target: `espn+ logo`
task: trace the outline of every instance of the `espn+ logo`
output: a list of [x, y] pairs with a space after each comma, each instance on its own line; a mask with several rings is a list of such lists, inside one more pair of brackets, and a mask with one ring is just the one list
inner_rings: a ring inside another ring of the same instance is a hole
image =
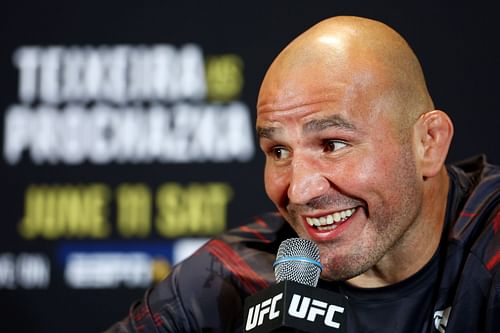
[[[323, 322], [324, 325], [336, 329], [340, 328], [340, 323], [334, 320], [335, 313], [344, 313], [344, 307], [331, 304], [318, 300], [296, 294], [293, 294], [290, 304], [287, 311], [289, 316], [301, 319], [305, 319], [310, 322], [315, 322], [318, 317], [324, 317]], [[264, 323], [264, 319], [272, 320], [277, 318], [281, 315], [277, 304], [283, 297], [283, 293], [281, 293], [254, 306], [249, 309], [245, 330], [248, 331], [260, 326]]]

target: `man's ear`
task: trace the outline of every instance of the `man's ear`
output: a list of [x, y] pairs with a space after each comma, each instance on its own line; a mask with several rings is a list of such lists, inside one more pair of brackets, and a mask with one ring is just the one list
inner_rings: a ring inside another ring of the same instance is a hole
[[453, 125], [451, 120], [445, 112], [438, 110], [434, 110], [425, 113], [420, 116], [415, 125], [417, 145], [417, 158], [420, 163], [420, 169], [424, 179], [437, 175], [444, 165], [453, 134]]

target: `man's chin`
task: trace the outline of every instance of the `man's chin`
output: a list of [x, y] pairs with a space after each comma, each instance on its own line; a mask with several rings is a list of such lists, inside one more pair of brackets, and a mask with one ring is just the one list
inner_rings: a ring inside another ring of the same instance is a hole
[[364, 273], [369, 270], [372, 265], [368, 261], [364, 261], [364, 263], [358, 261], [358, 265], [351, 265], [356, 262], [356, 258], [344, 258], [341, 260], [335, 260], [335, 262], [329, 261], [326, 262], [322, 261], [323, 269], [320, 276], [321, 279], [327, 281], [344, 281], [349, 280], [358, 276]]
[[345, 281], [355, 277], [359, 275], [360, 274], [356, 274], [352, 273], [348, 274], [347, 272], [331, 271], [323, 270], [320, 276], [321, 279], [325, 281], [332, 282]]

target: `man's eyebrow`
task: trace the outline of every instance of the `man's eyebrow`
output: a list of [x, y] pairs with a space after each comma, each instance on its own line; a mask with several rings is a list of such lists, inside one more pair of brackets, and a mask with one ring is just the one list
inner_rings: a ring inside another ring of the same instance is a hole
[[[314, 119], [309, 121], [303, 125], [303, 131], [307, 133], [308, 132], [316, 132], [324, 130], [328, 128], [334, 127], [346, 129], [351, 131], [356, 129], [355, 125], [349, 122], [342, 117], [338, 115], [333, 115], [328, 117], [320, 119]], [[274, 135], [282, 130], [282, 129], [275, 127], [256, 127], [257, 138], [265, 138], [272, 139]]]
[[338, 115], [334, 115], [321, 119], [314, 119], [309, 121], [303, 125], [303, 132], [315, 132], [324, 130], [331, 127], [336, 127], [346, 129], [351, 131], [356, 129], [355, 125], [349, 122], [342, 117]]
[[257, 136], [259, 139], [262, 138], [266, 138], [271, 139], [275, 133], [279, 131], [279, 129], [275, 127], [257, 127], [256, 132], [257, 132]]

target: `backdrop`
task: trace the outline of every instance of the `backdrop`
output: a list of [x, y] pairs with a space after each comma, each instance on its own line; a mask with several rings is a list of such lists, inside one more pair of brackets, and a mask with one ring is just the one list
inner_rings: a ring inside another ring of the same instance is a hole
[[2, 325], [18, 332], [99, 332], [125, 316], [130, 303], [143, 295], [145, 289], [164, 278], [173, 266], [210, 237], [242, 223], [254, 214], [274, 209], [263, 190], [262, 175], [263, 159], [254, 138], [255, 103], [260, 81], [273, 58], [293, 37], [323, 18], [336, 15], [360, 15], [384, 21], [405, 36], [421, 60], [436, 107], [449, 113], [455, 122], [456, 133], [448, 161], [452, 162], [484, 152], [492, 162], [500, 163], [497, 133], [499, 121], [499, 66], [497, 17], [495, 11], [476, 0], [466, 5], [453, 1], [449, 5], [420, 1], [410, 4], [367, 1], [249, 1], [245, 2], [201, 1], [14, 1], [2, 3], [0, 65], [1, 159], [0, 300]]

